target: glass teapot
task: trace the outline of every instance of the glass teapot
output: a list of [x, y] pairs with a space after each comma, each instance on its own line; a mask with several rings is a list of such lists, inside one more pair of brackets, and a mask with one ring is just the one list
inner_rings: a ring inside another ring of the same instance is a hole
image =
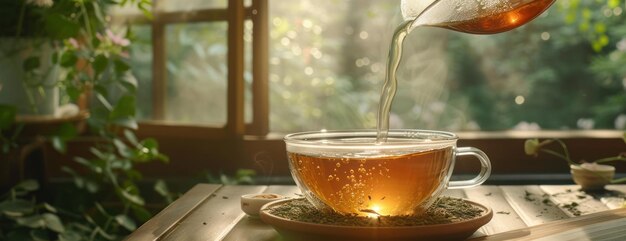
[[551, 6], [554, 0], [401, 0], [401, 11], [403, 16], [406, 21], [411, 21], [411, 25], [408, 31], [418, 26], [429, 26], [446, 28], [456, 31], [477, 34], [494, 34], [510, 30], [518, 27], [532, 20]]

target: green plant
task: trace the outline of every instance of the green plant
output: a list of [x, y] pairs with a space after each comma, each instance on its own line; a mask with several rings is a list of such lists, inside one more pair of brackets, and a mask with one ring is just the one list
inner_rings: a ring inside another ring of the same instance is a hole
[[[574, 165], [579, 166], [586, 161], [575, 162], [571, 157], [566, 145], [562, 140], [554, 138], [541, 141], [536, 138], [534, 139], [526, 139], [524, 146], [524, 150], [527, 155], [538, 156], [540, 152], [542, 152], [553, 156], [566, 161], [570, 165]], [[626, 161], [626, 152], [622, 152], [615, 156], [606, 157], [594, 160], [586, 163], [590, 163], [603, 164], [616, 161]], [[560, 152], [549, 148], [549, 146], [555, 142], [561, 148]], [[613, 181], [614, 183], [619, 182], [626, 181], [626, 179], [618, 179]], [[624, 132], [622, 138], [625, 144], [626, 142], [626, 132]]]
[[39, 189], [38, 183], [33, 180], [26, 180], [15, 186], [6, 193], [0, 196], [0, 239], [5, 240], [50, 240], [51, 237], [61, 240], [78, 240], [78, 234], [71, 231], [70, 226], [64, 225], [59, 216], [59, 211], [54, 207], [47, 203], [37, 203], [31, 198], [29, 198], [29, 194]]
[[[0, 35], [13, 37], [18, 41], [23, 37], [35, 38], [40, 42], [47, 42], [52, 46], [51, 63], [60, 66], [62, 74], [55, 83], [65, 94], [62, 98], [62, 102], [77, 102], [82, 98], [89, 102], [88, 134], [97, 137], [87, 157], [73, 157], [79, 168], [62, 167], [64, 171], [72, 176], [73, 187], [63, 187], [47, 199], [55, 200], [56, 210], [63, 210], [63, 215], [58, 215], [59, 222], [52, 227], [39, 225], [51, 214], [38, 214], [44, 209], [29, 209], [15, 218], [7, 216], [0, 223], [0, 239], [23, 240], [24, 235], [31, 235], [26, 239], [49, 240], [108, 240], [119, 239], [151, 217], [137, 183], [142, 176], [135, 166], [157, 160], [168, 162], [168, 157], [159, 152], [157, 142], [150, 138], [139, 140], [134, 133], [136, 127], [136, 100], [137, 82], [132, 75], [128, 61], [128, 47], [132, 39], [130, 27], [124, 34], [118, 34], [108, 28], [106, 10], [108, 6], [132, 4], [143, 10], [150, 17], [149, 9], [151, 2], [147, 0], [123, 0], [119, 1], [95, 0], [24, 0], [10, 2], [1, 8], [3, 12], [8, 9], [18, 9], [17, 14], [11, 13], [0, 18], [2, 26], [12, 26], [1, 30]], [[0, 109], [0, 127], [3, 150], [7, 152], [18, 145], [16, 141], [22, 126], [15, 123], [16, 109], [12, 106], [2, 105]], [[31, 51], [29, 56], [23, 60], [23, 68], [27, 77], [24, 84], [33, 87], [43, 87], [39, 79], [42, 57], [38, 51]], [[56, 150], [66, 154], [68, 142], [80, 134], [73, 124], [67, 123], [62, 125], [48, 137]], [[21, 195], [8, 195], [4, 203], [20, 203], [26, 205], [23, 184], [19, 184], [10, 191]], [[157, 181], [154, 189], [171, 203], [172, 199], [164, 181]], [[38, 215], [38, 219], [28, 219], [38, 224], [26, 225], [23, 218]], [[35, 206], [43, 205], [30, 195], [28, 202]], [[35, 191], [33, 181], [29, 181], [28, 191]], [[63, 198], [70, 194], [72, 199]], [[42, 207], [53, 207], [47, 204]]]
[[253, 179], [256, 175], [256, 171], [251, 169], [238, 169], [235, 174], [236, 175], [230, 176], [223, 173], [219, 173], [218, 175], [214, 175], [210, 173], [206, 173], [205, 176], [209, 183], [218, 183], [228, 185], [252, 184], [255, 184]]

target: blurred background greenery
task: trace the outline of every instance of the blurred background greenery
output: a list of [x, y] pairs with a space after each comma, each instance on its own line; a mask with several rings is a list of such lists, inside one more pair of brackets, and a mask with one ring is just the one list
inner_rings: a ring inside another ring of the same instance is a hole
[[[626, 25], [624, 0], [593, 1], [558, 0], [553, 7], [530, 24], [503, 34], [484, 36], [471, 35], [433, 28], [418, 28], [410, 34], [405, 42], [404, 58], [399, 71], [399, 90], [392, 109], [391, 128], [422, 128], [451, 130], [566, 129], [624, 129], [626, 125]], [[270, 131], [282, 133], [306, 130], [350, 128], [374, 128], [379, 95], [384, 76], [387, 51], [393, 29], [402, 21], [399, 1], [349, 0], [303, 0], [299, 1], [270, 1]], [[226, 23], [213, 23], [168, 25], [166, 29], [167, 40], [168, 108], [166, 120], [222, 126], [226, 121]], [[133, 70], [140, 82], [139, 101], [140, 117], [150, 119], [151, 42], [149, 26], [136, 26], [134, 30], [137, 39], [132, 47]], [[250, 101], [251, 65], [246, 61], [246, 118], [250, 121]], [[246, 23], [246, 57], [250, 59], [251, 23]], [[184, 8], [206, 7], [206, 1], [192, 1]], [[162, 4], [165, 10], [180, 10], [177, 4]], [[226, 5], [225, 1], [211, 1], [210, 6]]]

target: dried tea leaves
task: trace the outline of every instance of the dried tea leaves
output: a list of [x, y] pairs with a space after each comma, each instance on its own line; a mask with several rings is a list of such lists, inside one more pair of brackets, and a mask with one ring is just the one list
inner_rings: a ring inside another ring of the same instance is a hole
[[284, 218], [296, 221], [312, 223], [347, 226], [383, 227], [406, 226], [415, 226], [451, 223], [475, 218], [480, 216], [485, 210], [477, 207], [461, 199], [446, 197], [441, 197], [422, 214], [418, 215], [404, 216], [387, 216], [369, 217], [359, 216], [355, 214], [345, 215], [334, 212], [323, 212], [318, 210], [304, 199], [296, 199], [286, 203], [274, 206], [268, 209], [269, 213]]

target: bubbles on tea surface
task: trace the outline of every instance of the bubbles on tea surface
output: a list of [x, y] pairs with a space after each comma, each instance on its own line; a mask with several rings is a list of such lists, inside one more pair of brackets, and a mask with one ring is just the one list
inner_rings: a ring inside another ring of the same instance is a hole
[[337, 162], [336, 165], [337, 168], [340, 168], [341, 167], [341, 163]]
[[349, 170], [350, 174], [354, 174], [355, 173], [353, 169], [351, 169]]

